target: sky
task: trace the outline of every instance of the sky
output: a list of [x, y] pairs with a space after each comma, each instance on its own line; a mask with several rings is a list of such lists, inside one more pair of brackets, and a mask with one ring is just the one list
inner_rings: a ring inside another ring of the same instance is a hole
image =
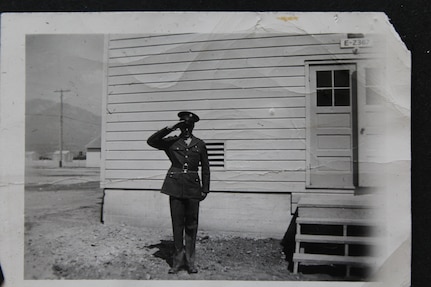
[[103, 86], [102, 87], [103, 73], [103, 35], [85, 35], [29, 35], [26, 39], [26, 100], [39, 99], [44, 99], [60, 102], [60, 93], [54, 91], [62, 89], [71, 91], [64, 93], [64, 103], [66, 103], [83, 108], [99, 116], [101, 115], [101, 106]]

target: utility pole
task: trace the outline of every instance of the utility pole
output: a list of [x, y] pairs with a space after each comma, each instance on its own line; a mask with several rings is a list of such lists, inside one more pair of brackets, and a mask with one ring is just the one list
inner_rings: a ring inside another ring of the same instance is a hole
[[68, 92], [70, 92], [70, 90], [66, 90], [60, 89], [61, 90], [56, 90], [53, 92], [59, 92], [60, 94], [60, 152], [59, 167], [62, 168], [62, 164], [63, 148], [63, 93]]

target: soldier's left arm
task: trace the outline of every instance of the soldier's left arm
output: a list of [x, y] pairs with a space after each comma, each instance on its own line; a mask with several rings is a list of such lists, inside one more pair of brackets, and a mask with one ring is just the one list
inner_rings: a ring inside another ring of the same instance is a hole
[[204, 142], [201, 151], [201, 159], [200, 157], [201, 164], [201, 168], [202, 186], [202, 190], [205, 194], [209, 193], [210, 189], [210, 167], [209, 162], [207, 149], [205, 144]]
[[174, 130], [168, 127], [166, 127], [151, 135], [147, 140], [147, 144], [150, 146], [160, 150], [167, 149], [173, 142], [173, 141], [177, 139], [174, 137], [170, 137], [166, 138], [167, 135], [171, 133]]

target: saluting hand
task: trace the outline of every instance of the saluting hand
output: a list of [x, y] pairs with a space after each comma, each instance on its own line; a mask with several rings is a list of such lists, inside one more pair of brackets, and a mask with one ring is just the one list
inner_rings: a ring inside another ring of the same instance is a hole
[[172, 130], [173, 130], [173, 131], [178, 129], [184, 126], [185, 125], [185, 121], [181, 121], [176, 124], [170, 127], [168, 128]]

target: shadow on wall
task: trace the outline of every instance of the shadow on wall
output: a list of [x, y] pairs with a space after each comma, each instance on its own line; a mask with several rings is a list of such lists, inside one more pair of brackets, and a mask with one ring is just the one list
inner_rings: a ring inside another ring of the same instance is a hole
[[298, 210], [296, 209], [289, 226], [281, 242], [281, 244], [283, 247], [283, 251], [286, 257], [286, 261], [290, 262], [289, 263], [288, 267], [289, 271], [293, 272], [293, 257], [295, 250], [295, 238], [297, 226], [296, 223], [296, 219], [298, 215]]

